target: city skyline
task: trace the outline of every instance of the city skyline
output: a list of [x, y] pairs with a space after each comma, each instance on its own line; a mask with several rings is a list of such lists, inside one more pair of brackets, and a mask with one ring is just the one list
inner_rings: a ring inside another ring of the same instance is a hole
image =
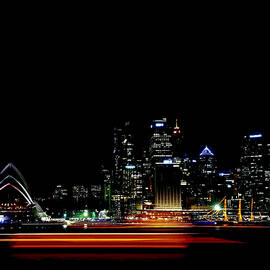
[[[66, 5], [59, 10], [53, 8], [43, 16], [43, 9], [30, 8], [31, 14], [20, 9], [19, 16], [15, 6], [7, 11], [8, 19], [4, 18], [1, 61], [0, 132], [0, 246], [2, 265], [31, 269], [71, 267], [75, 269], [88, 267], [127, 269], [131, 266], [147, 269], [154, 267], [164, 268], [176, 266], [198, 269], [225, 266], [229, 269], [249, 269], [252, 264], [258, 269], [267, 267], [268, 246], [270, 239], [270, 125], [269, 78], [269, 54], [265, 15], [253, 5], [250, 13], [243, 4], [240, 8], [211, 5], [206, 12], [193, 4], [192, 9], [178, 9], [175, 17], [173, 9], [157, 12], [156, 5], [132, 15], [132, 9], [125, 9], [121, 16], [107, 8], [87, 10], [87, 17], [80, 11], [78, 21], [74, 12], [66, 12]], [[176, 120], [179, 128], [173, 128]], [[92, 13], [100, 14], [97, 19]]]
[[[194, 156], [187, 157], [183, 150], [184, 142], [178, 119], [174, 121], [166, 118], [159, 118], [151, 120], [151, 125], [147, 127], [148, 131], [142, 130], [145, 144], [140, 145], [140, 153], [136, 154], [137, 141], [132, 139], [132, 134], [136, 134], [137, 128], [133, 127], [131, 122], [125, 122], [113, 129], [112, 167], [91, 168], [89, 176], [100, 175], [99, 181], [86, 181], [88, 180], [77, 182], [75, 178], [69, 181], [54, 183], [46, 182], [47, 187], [52, 188], [47, 195], [43, 187], [39, 184], [40, 193], [34, 192], [36, 200], [50, 207], [51, 203], [56, 203], [54, 207], [60, 207], [59, 212], [60, 217], [67, 207], [86, 207], [90, 206], [92, 210], [106, 208], [115, 217], [125, 217], [131, 213], [141, 210], [145, 203], [149, 203], [157, 210], [177, 210], [209, 207], [213, 202], [217, 202], [226, 197], [228, 206], [235, 208], [235, 203], [239, 198], [245, 201], [246, 208], [253, 198], [257, 209], [264, 210], [269, 207], [269, 165], [270, 143], [264, 139], [264, 133], [250, 133], [245, 135], [240, 145], [241, 154], [238, 166], [225, 171], [219, 166], [218, 159], [212, 146], [206, 145]], [[1, 172], [1, 190], [9, 186], [22, 192], [26, 199], [34, 204], [30, 196], [23, 193], [30, 192], [22, 174], [13, 164], [9, 162]], [[33, 188], [33, 182], [28, 184]], [[67, 173], [73, 173], [70, 169]], [[22, 181], [22, 186], [18, 181]]]
[[[113, 127], [123, 124], [126, 121], [130, 121], [135, 127], [136, 143], [135, 148], [142, 148], [146, 142], [144, 133], [149, 127], [151, 120], [164, 117], [168, 117], [172, 123], [178, 117], [181, 131], [184, 135], [184, 142], [187, 154], [196, 157], [205, 145], [209, 145], [213, 150], [217, 158], [220, 169], [235, 169], [239, 164], [239, 155], [241, 139], [244, 135], [254, 132], [262, 132], [266, 140], [269, 140], [269, 134], [267, 125], [263, 126], [266, 116], [259, 113], [259, 110], [253, 112], [243, 111], [246, 115], [239, 124], [238, 119], [232, 112], [227, 115], [225, 113], [221, 114], [217, 123], [215, 119], [208, 119], [209, 108], [205, 108], [200, 114], [198, 109], [194, 114], [187, 114], [186, 112], [176, 113], [175, 106], [171, 113], [166, 109], [167, 114], [150, 113], [145, 112], [145, 114], [127, 113], [124, 117], [117, 112], [107, 117], [106, 113], [90, 117], [84, 116], [83, 121], [76, 124], [72, 121], [66, 122], [60, 127], [56, 127], [57, 121], [55, 120], [49, 125], [41, 126], [45, 122], [32, 126], [34, 124], [29, 119], [24, 123], [25, 128], [23, 137], [18, 137], [12, 133], [17, 129], [9, 125], [9, 138], [5, 141], [9, 142], [2, 147], [2, 160], [0, 161], [3, 166], [9, 162], [13, 163], [22, 170], [34, 189], [38, 188], [41, 185], [53, 188], [53, 185], [69, 183], [93, 183], [97, 181], [96, 176], [101, 164], [109, 168], [111, 164], [112, 154], [112, 133]], [[75, 126], [79, 132], [73, 131], [68, 134], [68, 129], [72, 130]], [[90, 175], [89, 169], [94, 170]], [[35, 133], [30, 138], [31, 132]], [[88, 127], [85, 121], [89, 121]], [[47, 120], [53, 119], [49, 116]], [[50, 136], [47, 135], [54, 131]], [[25, 157], [24, 153], [28, 153]]]

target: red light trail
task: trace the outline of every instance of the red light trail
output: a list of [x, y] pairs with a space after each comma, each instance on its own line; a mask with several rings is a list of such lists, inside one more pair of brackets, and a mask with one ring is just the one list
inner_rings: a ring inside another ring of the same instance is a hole
[[12, 248], [150, 248], [154, 249], [159, 248], [168, 248], [172, 249], [187, 248], [192, 243], [240, 243], [242, 242], [222, 239], [206, 236], [197, 236], [197, 234], [187, 233], [74, 233], [38, 233], [34, 234], [9, 234], [7, 239], [0, 239], [0, 242], [6, 242]]

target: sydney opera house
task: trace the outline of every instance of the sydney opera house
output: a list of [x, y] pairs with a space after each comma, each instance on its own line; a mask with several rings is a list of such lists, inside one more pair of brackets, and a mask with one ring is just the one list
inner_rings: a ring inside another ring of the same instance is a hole
[[0, 223], [11, 223], [24, 222], [35, 221], [40, 219], [43, 213], [41, 208], [38, 203], [33, 200], [30, 193], [29, 188], [23, 176], [19, 170], [11, 163], [9, 163], [4, 167], [0, 173]]

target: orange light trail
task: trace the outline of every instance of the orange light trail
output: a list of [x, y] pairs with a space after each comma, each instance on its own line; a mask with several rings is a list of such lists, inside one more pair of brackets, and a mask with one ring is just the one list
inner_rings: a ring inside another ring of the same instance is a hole
[[36, 234], [9, 234], [7, 239], [0, 239], [0, 242], [6, 242], [11, 248], [155, 248], [153, 249], [161, 248], [178, 249], [187, 248], [192, 243], [243, 243], [238, 241], [234, 241], [211, 237], [205, 236], [198, 236], [194, 233], [80, 233], [76, 234], [72, 233], [55, 234], [45, 233], [47, 234], [38, 233]]

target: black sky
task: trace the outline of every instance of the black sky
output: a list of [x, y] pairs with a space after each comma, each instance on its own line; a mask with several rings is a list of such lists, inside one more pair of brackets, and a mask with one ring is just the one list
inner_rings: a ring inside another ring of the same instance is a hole
[[3, 52], [0, 107], [1, 130], [0, 135], [0, 163], [2, 167], [8, 162], [13, 162], [23, 174], [34, 190], [44, 189], [59, 183], [87, 183], [96, 181], [96, 172], [100, 163], [111, 164], [112, 127], [128, 119], [136, 124], [136, 139], [144, 138], [144, 129], [151, 119], [163, 117], [179, 118], [185, 137], [187, 150], [195, 156], [205, 144], [212, 146], [222, 166], [226, 168], [237, 166], [241, 137], [248, 132], [262, 131], [269, 140], [269, 99], [266, 94], [269, 90], [269, 46], [267, 38], [261, 29], [242, 22], [233, 26], [223, 21], [219, 24], [213, 23], [167, 27], [163, 24], [152, 24], [148, 28], [134, 25], [130, 28], [114, 27], [105, 24], [100, 28], [75, 28], [63, 23], [54, 27], [45, 23], [35, 26], [31, 24], [24, 28], [17, 25], [8, 33], [13, 39], [6, 39], [6, 48]]

